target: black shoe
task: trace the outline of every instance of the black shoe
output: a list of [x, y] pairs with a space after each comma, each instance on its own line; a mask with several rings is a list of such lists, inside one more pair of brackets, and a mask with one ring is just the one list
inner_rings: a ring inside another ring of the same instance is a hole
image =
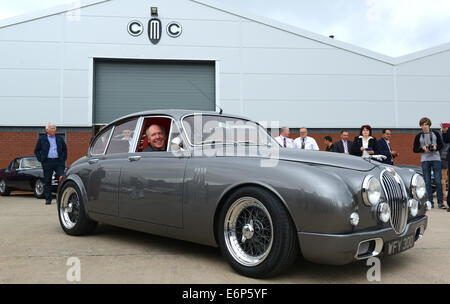
[[448, 209], [443, 205], [445, 204], [442, 204], [438, 206], [440, 207], [438, 208], [443, 209]]
[[447, 207], [447, 212], [450, 212], [450, 206], [448, 209]]
[[47, 199], [45, 204], [47, 205], [51, 205], [51, 200], [48, 199], [48, 201]]

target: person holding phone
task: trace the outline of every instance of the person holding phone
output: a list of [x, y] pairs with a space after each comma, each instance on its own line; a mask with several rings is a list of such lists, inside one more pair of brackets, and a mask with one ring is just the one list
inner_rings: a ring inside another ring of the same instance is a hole
[[363, 125], [360, 129], [360, 136], [356, 136], [352, 145], [352, 155], [366, 157], [370, 157], [370, 155], [378, 154], [377, 141], [372, 135], [372, 128], [368, 125]]

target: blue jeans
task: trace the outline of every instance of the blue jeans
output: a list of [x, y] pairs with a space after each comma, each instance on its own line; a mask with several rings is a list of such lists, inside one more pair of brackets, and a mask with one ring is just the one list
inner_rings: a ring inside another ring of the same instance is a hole
[[438, 205], [441, 206], [443, 203], [443, 195], [442, 180], [441, 161], [423, 161], [422, 164], [422, 169], [428, 195], [428, 199], [434, 206], [433, 197], [433, 193], [431, 183], [431, 170], [433, 170], [434, 175], [434, 179], [436, 187]]

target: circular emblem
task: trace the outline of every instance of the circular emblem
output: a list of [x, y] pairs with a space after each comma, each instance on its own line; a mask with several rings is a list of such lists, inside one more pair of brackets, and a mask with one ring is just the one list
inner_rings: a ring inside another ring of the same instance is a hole
[[138, 36], [142, 34], [144, 29], [143, 26], [143, 25], [140, 21], [134, 20], [129, 23], [127, 27], [128, 33], [133, 36]]
[[167, 32], [167, 33], [170, 37], [175, 38], [180, 36], [182, 32], [182, 28], [180, 24], [177, 22], [173, 21], [169, 23], [166, 28]]

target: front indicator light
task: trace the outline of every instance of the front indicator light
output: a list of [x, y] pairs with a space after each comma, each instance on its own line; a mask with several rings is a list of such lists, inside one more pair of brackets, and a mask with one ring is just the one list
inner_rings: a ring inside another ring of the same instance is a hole
[[378, 207], [378, 216], [379, 220], [385, 223], [389, 222], [391, 214], [391, 210], [388, 204], [386, 203], [380, 203]]
[[414, 199], [410, 199], [408, 202], [408, 206], [410, 211], [410, 215], [414, 217], [417, 216], [418, 212], [419, 205], [418, 201]]
[[350, 218], [350, 222], [353, 226], [357, 226], [359, 223], [359, 214], [355, 212], [351, 214]]

